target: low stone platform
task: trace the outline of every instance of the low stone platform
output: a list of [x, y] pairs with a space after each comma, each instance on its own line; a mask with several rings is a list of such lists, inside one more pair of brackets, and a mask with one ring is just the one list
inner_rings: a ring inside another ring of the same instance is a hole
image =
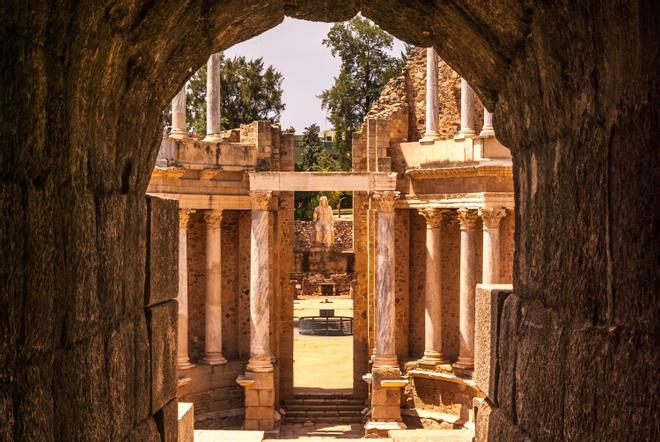
[[261, 442], [264, 437], [264, 431], [230, 430], [194, 430], [195, 442]]
[[466, 430], [437, 430], [415, 429], [413, 430], [392, 430], [389, 432], [389, 436], [392, 442], [434, 442], [438, 441], [445, 442], [472, 442], [474, 435], [474, 431]]

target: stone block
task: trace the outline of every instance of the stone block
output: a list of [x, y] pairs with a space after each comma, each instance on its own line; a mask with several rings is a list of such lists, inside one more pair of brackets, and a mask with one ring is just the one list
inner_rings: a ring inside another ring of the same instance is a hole
[[261, 390], [262, 389], [274, 389], [274, 372], [265, 373], [246, 371], [245, 378], [255, 380], [255, 383], [252, 388]]
[[371, 414], [372, 418], [377, 421], [380, 420], [401, 420], [400, 408], [399, 404], [394, 406], [373, 406]]
[[246, 407], [245, 414], [246, 420], [251, 419], [259, 420], [263, 420], [274, 419], [274, 411], [273, 407], [266, 407], [258, 406], [256, 407]]
[[477, 414], [476, 412], [475, 433], [475, 442], [489, 442], [489, 428], [490, 416], [492, 408], [487, 398], [479, 403]]
[[244, 430], [259, 430], [259, 420], [246, 418], [244, 421], [243, 426]]
[[396, 389], [374, 389], [372, 392], [372, 406], [392, 406], [400, 404], [400, 390]]
[[151, 410], [152, 414], [159, 410], [175, 397], [176, 391], [176, 359], [177, 305], [176, 301], [170, 301], [147, 308], [147, 318], [149, 333], [149, 339], [151, 351]]
[[479, 284], [476, 289], [475, 302], [475, 365], [473, 379], [477, 385], [492, 402], [496, 403], [496, 390], [499, 373], [498, 348], [498, 338], [500, 327], [500, 317], [505, 300], [512, 291], [512, 285], [501, 285]]
[[147, 418], [151, 412], [151, 350], [149, 342], [149, 335], [147, 325], [146, 316], [140, 313], [136, 321], [134, 331], [135, 364], [134, 368], [135, 372], [134, 383], [133, 387], [136, 400], [135, 409], [135, 421], [141, 421]]
[[272, 419], [268, 419], [264, 420], [260, 420], [259, 423], [259, 428], [260, 430], [269, 431], [273, 430], [275, 426], [275, 421]]
[[176, 297], [178, 290], [178, 231], [179, 227], [178, 204], [177, 200], [168, 200], [155, 197], [147, 196], [147, 266], [146, 277], [145, 306], [154, 305]]
[[194, 403], [180, 402], [178, 404], [178, 442], [194, 442]]
[[269, 390], [263, 389], [265, 390], [260, 390], [258, 391], [259, 399], [259, 406], [275, 407], [274, 406], [274, 392], [273, 390]]
[[161, 436], [161, 442], [177, 442], [178, 438], [178, 403], [176, 398], [169, 402], [154, 415], [154, 418], [156, 422], [157, 428]]
[[259, 405], [259, 391], [252, 388], [247, 388], [245, 392], [245, 406], [248, 407], [254, 407]]

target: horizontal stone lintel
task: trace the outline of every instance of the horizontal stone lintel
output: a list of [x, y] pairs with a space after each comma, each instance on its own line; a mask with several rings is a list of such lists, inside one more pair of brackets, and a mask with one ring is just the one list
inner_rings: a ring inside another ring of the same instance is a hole
[[376, 172], [353, 173], [349, 172], [255, 172], [249, 174], [250, 191], [361, 191], [365, 192], [374, 191], [392, 191], [396, 189], [396, 173]]

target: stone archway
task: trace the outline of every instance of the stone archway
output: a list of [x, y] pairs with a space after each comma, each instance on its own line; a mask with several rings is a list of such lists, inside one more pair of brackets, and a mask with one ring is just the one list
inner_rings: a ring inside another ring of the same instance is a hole
[[154, 434], [153, 405], [139, 385], [136, 366], [128, 364], [144, 342], [143, 273], [145, 256], [145, 191], [160, 139], [161, 112], [183, 82], [212, 53], [273, 27], [286, 15], [317, 20], [345, 20], [359, 11], [402, 39], [420, 46], [431, 46], [469, 82], [488, 108], [494, 108], [498, 136], [513, 150], [516, 191], [516, 294], [505, 304], [501, 352], [510, 363], [501, 370], [500, 382], [508, 388], [489, 421], [493, 440], [529, 435], [532, 439], [646, 439], [655, 429], [659, 413], [653, 404], [654, 374], [660, 358], [652, 336], [657, 335], [657, 218], [654, 201], [658, 172], [656, 133], [658, 129], [658, 12], [653, 2], [569, 1], [542, 5], [513, 1], [501, 5], [479, 2], [433, 4], [419, 1], [307, 1], [151, 3], [117, 2], [104, 7], [91, 3], [68, 7], [5, 5], [2, 12], [3, 146], [0, 150], [2, 271], [0, 367], [0, 432], [16, 440], [101, 439]]

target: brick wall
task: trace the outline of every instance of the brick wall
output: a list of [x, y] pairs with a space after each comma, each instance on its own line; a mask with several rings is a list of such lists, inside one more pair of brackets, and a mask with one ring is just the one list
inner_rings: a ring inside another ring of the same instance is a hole
[[[353, 250], [353, 221], [334, 219], [334, 245], [333, 250], [344, 251]], [[315, 222], [311, 221], [306, 221], [296, 220], [294, 226], [294, 250], [298, 251], [305, 250], [309, 250], [313, 245], [315, 230]]]

